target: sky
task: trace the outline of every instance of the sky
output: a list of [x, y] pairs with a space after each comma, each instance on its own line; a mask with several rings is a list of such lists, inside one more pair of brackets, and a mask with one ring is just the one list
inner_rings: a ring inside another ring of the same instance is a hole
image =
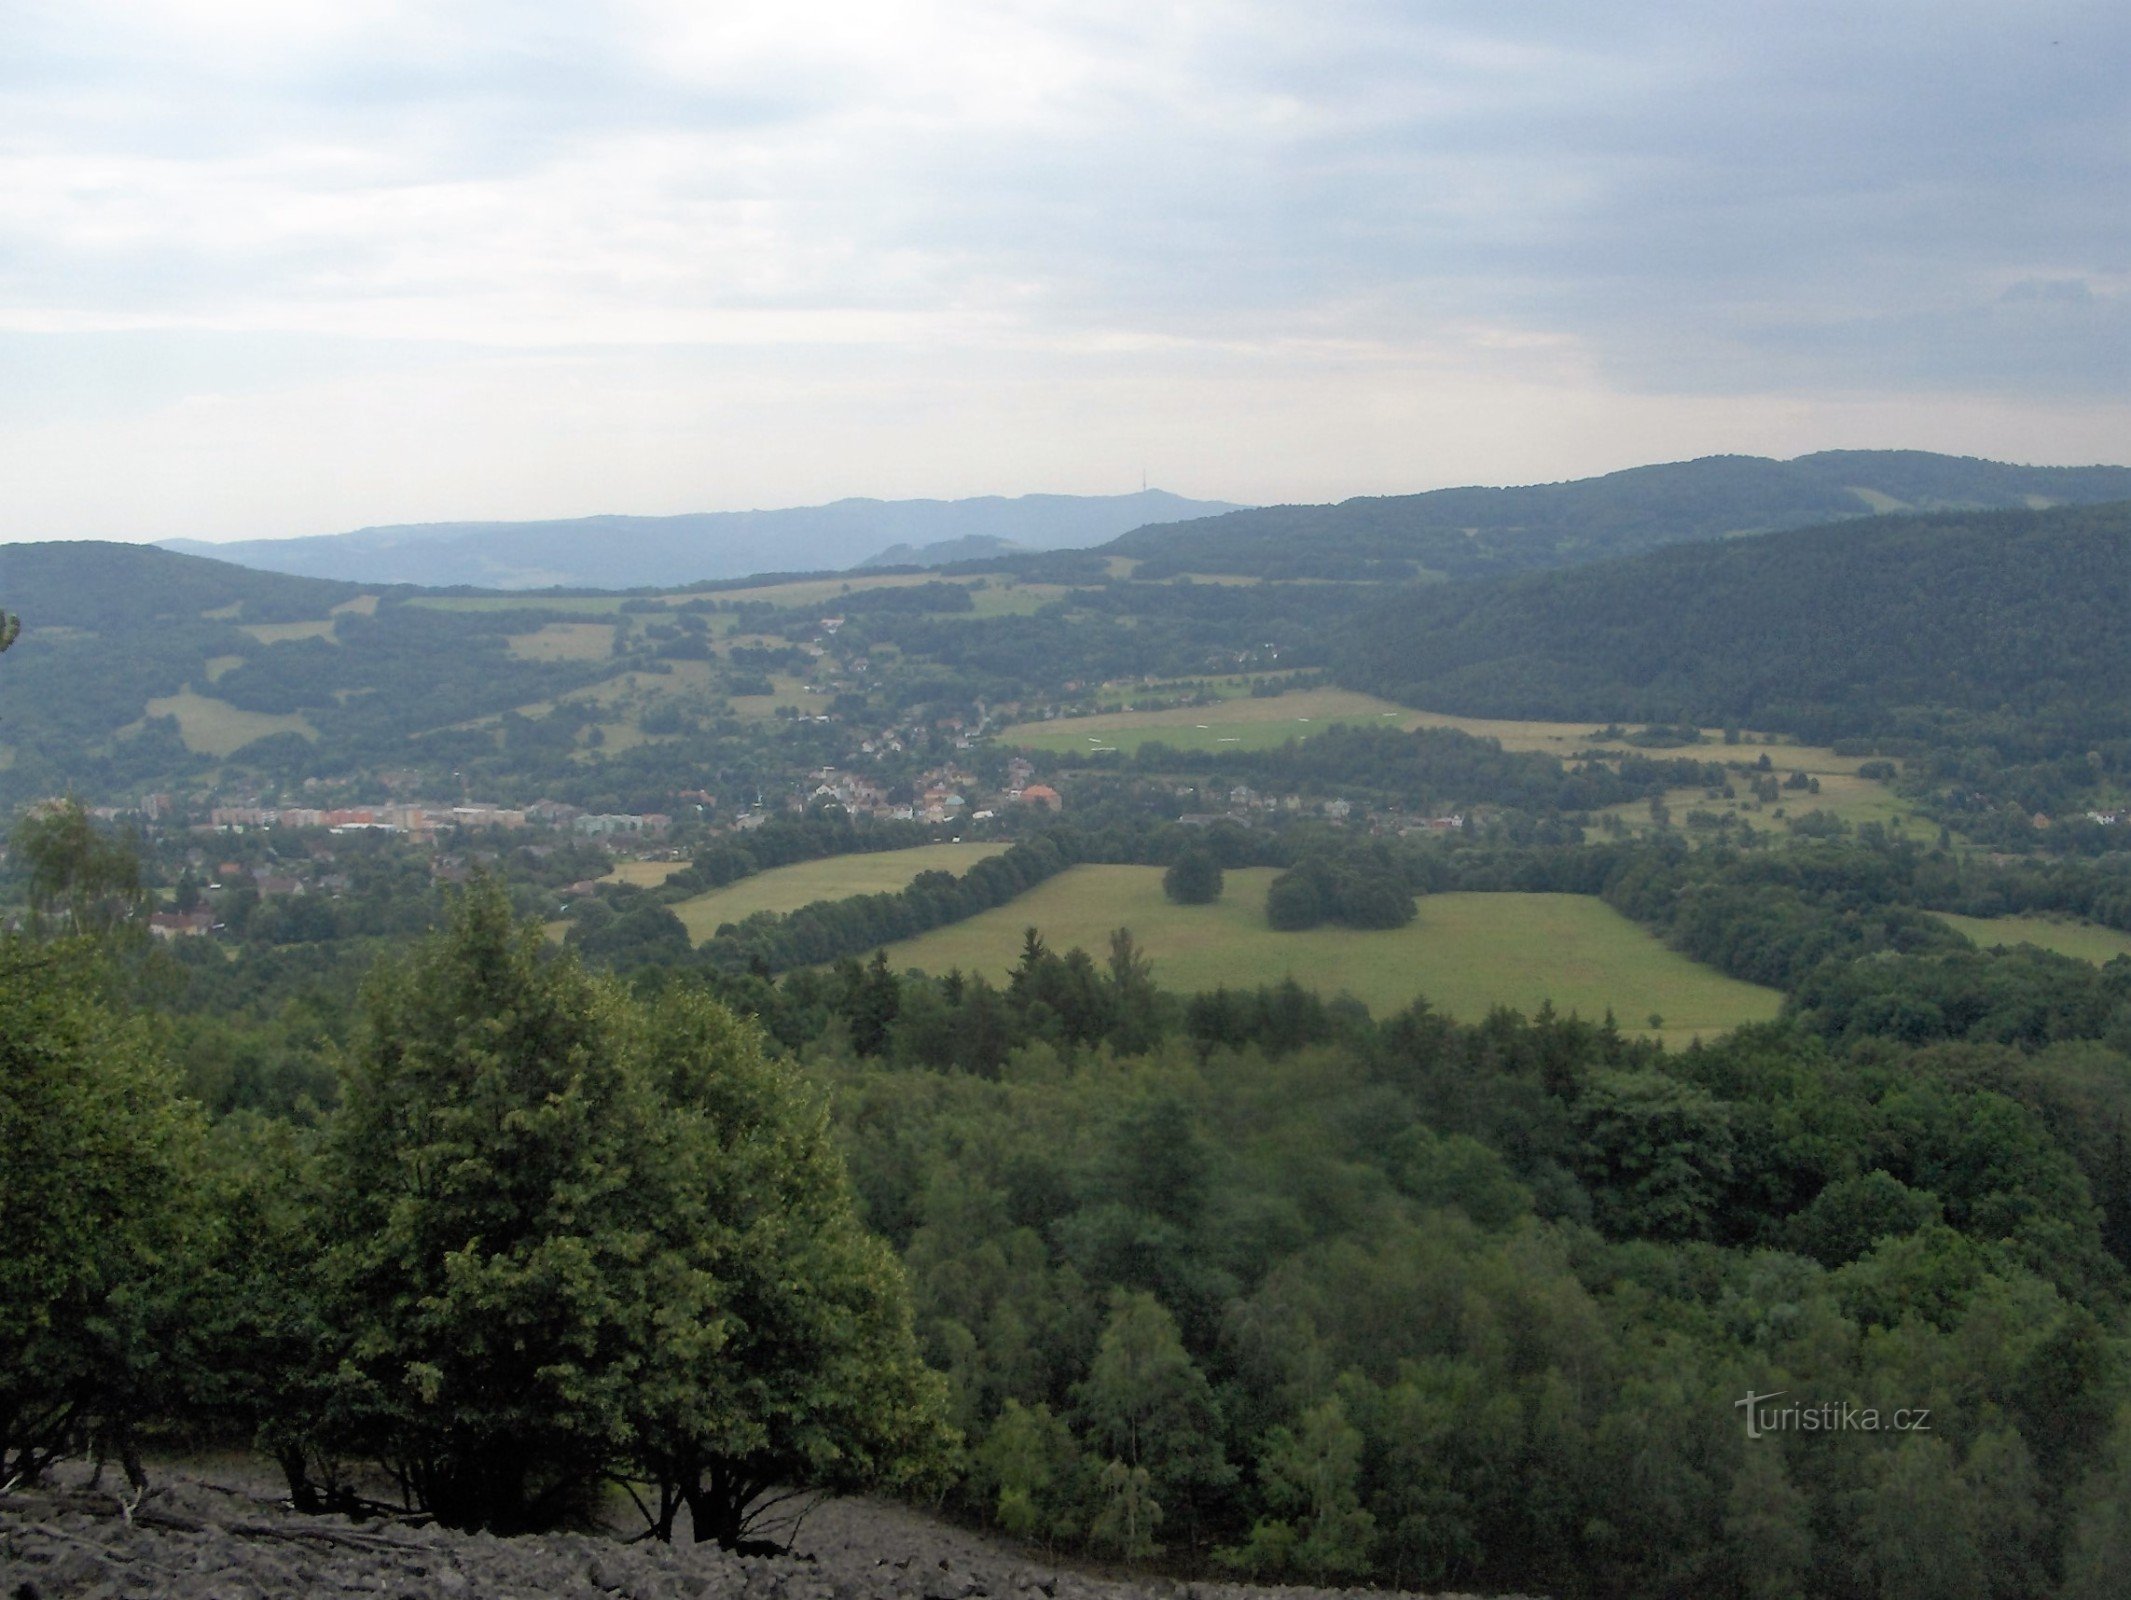
[[1550, 481], [1693, 455], [1904, 447], [2058, 464], [2131, 460], [2131, 6], [2063, 0], [1740, 4], [1425, 0], [712, 0], [460, 0], [10, 0], [0, 11], [0, 539], [292, 536], [387, 522], [736, 509], [875, 497], [1168, 490], [1247, 502], [1319, 501], [1462, 484]]

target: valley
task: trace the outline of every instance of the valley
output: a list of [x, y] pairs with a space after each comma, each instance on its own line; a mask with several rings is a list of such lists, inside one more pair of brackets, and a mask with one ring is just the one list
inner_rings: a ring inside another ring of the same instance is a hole
[[0, 1200], [0, 1600], [1541, 1600], [2124, 1600], [2131, 1557], [2131, 8], [891, 4], [29, 5], [0, 26]]
[[[1929, 1399], [1964, 1463], [1874, 1445], [1836, 1478], [1796, 1477], [1831, 1550], [1887, 1548], [1888, 1531], [1858, 1520], [1858, 1475], [1888, 1497], [1912, 1470], [1956, 1496], [1945, 1516], [1980, 1526], [1995, 1503], [2061, 1547], [2117, 1501], [2103, 1439], [2131, 1266], [2131, 732], [2116, 633], [2131, 600], [2131, 506], [1917, 510], [2042, 495], [2022, 468], [1845, 462], [1884, 470], [1871, 494], [1726, 464], [1459, 503], [1518, 515], [1442, 544], [1445, 501], [1280, 508], [917, 569], [774, 574], [633, 591], [419, 589], [250, 571], [221, 561], [111, 546], [0, 546], [0, 595], [25, 626], [0, 665], [0, 795], [16, 817], [0, 876], [0, 1053], [13, 1038], [73, 1040], [61, 1058], [166, 1197], [37, 1258], [83, 1259], [184, 1304], [189, 1325], [228, 1331], [171, 1349], [151, 1405], [167, 1426], [282, 1438], [283, 1411], [304, 1451], [281, 1460], [293, 1494], [430, 1403], [395, 1364], [425, 1348], [443, 1394], [508, 1405], [581, 1357], [460, 1359], [459, 1333], [508, 1314], [529, 1328], [569, 1306], [664, 1377], [582, 1390], [582, 1410], [654, 1531], [695, 1482], [697, 1408], [741, 1373], [792, 1386], [766, 1426], [781, 1474], [843, 1481], [806, 1453], [822, 1429], [954, 1518], [1075, 1556], [1206, 1574], [1567, 1593], [1560, 1575], [1604, 1568], [1593, 1595], [1664, 1588], [1648, 1549], [1686, 1552], [1716, 1571], [1753, 1458], [1736, 1454], [1739, 1387]], [[438, 1268], [418, 1319], [348, 1266], [416, 1215], [463, 1239], [462, 1186], [485, 1218], [553, 1209], [563, 1254], [492, 1271], [480, 1293]], [[1662, 1471], [1698, 1507], [1627, 1551], [1589, 1532], [1646, 1525], [1639, 1473]], [[1155, 1370], [1174, 1388], [1137, 1470], [1115, 1419]], [[1345, 1510], [1330, 1523], [1276, 1486], [1316, 1472]], [[1119, 1507], [1148, 1504], [1195, 1535], [1120, 1532]], [[438, 1162], [451, 1183], [402, 1190], [393, 1174]], [[49, 950], [79, 950], [85, 977], [45, 977]]]

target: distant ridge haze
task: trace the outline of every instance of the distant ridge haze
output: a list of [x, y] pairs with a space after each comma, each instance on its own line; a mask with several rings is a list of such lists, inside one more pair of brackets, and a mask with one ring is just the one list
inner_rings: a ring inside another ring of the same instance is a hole
[[[1145, 526], [1226, 513], [1240, 508], [1229, 502], [1195, 500], [1153, 489], [1117, 496], [1032, 495], [944, 500], [846, 499], [815, 507], [653, 516], [608, 515], [536, 521], [465, 521], [367, 527], [342, 534], [218, 543], [173, 538], [161, 547], [286, 574], [366, 583], [523, 589], [549, 587], [633, 588], [674, 586], [768, 572], [845, 570], [889, 557], [912, 564], [937, 564], [993, 542], [1026, 550], [1084, 548]], [[954, 553], [927, 554], [936, 545]]]
[[1329, 505], [1268, 506], [1130, 531], [1105, 547], [1105, 553], [1135, 558], [1142, 579], [1194, 572], [1280, 578], [1392, 580], [1424, 576], [1465, 579], [1538, 568], [1574, 566], [1676, 544], [1903, 512], [2038, 508], [2131, 499], [2131, 467], [2033, 467], [1918, 451], [1824, 451], [1786, 461], [1732, 454], [1632, 468], [1593, 478], [1504, 488], [1450, 488], [1403, 496], [1369, 496]]
[[280, 573], [353, 582], [504, 589], [670, 587], [770, 573], [847, 570], [884, 565], [932, 566], [1091, 546], [1135, 561], [1142, 580], [1193, 574], [1392, 581], [1414, 577], [1477, 578], [1518, 570], [1579, 565], [1674, 544], [1901, 512], [2025, 508], [2131, 499], [2131, 467], [2031, 467], [1921, 451], [1827, 451], [1787, 461], [1736, 455], [1654, 464], [1581, 480], [1508, 487], [1460, 487], [1315, 505], [1244, 507], [1150, 490], [1119, 496], [1034, 495], [946, 500], [845, 499], [816, 507], [675, 515], [390, 525], [327, 536], [218, 543], [168, 539], [163, 547]]

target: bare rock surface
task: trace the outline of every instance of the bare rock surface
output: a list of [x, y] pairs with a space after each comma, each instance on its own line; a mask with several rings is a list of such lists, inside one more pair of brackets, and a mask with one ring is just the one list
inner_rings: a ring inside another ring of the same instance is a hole
[[129, 1513], [109, 1486], [91, 1492], [82, 1474], [59, 1473], [50, 1484], [0, 1497], [0, 1600], [271, 1600], [283, 1596], [372, 1596], [384, 1600], [1327, 1600], [1334, 1591], [1183, 1582], [1095, 1573], [949, 1526], [904, 1508], [863, 1501], [832, 1502], [813, 1511], [798, 1528], [791, 1557], [744, 1557], [709, 1547], [580, 1534], [511, 1538], [459, 1533], [411, 1522], [300, 1516], [279, 1504], [258, 1485], [167, 1474]]

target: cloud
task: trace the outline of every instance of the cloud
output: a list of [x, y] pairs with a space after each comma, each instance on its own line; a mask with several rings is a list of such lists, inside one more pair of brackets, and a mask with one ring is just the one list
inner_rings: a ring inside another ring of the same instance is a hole
[[[955, 371], [1016, 388], [1037, 381], [1160, 428], [1164, 404], [1233, 410], [1232, 428], [1270, 427], [1269, 385], [1347, 410], [1381, 405], [1392, 373], [1421, 410], [1462, 390], [1548, 395], [1564, 420], [1629, 395], [1685, 405], [1736, 396], [1742, 415], [1829, 398], [1828, 428], [1908, 410], [1915, 423], [1892, 438], [1810, 437], [1811, 443], [1922, 443], [1980, 413], [2105, 419], [2127, 399], [2131, 105], [2120, 89], [2131, 15], [2085, 0], [1768, 8], [1237, 0], [1165, 8], [1103, 0], [812, 0], [703, 6], [647, 0], [591, 5], [29, 0], [0, 15], [0, 335], [31, 356], [0, 372], [0, 426], [32, 427], [43, 394], [75, 439], [196, 435], [216, 405], [266, 431], [253, 448], [294, 448], [267, 395], [296, 396], [280, 414], [348, 417], [405, 403], [403, 381], [495, 406], [488, 375], [526, 360], [610, 398], [659, 384], [682, 412], [742, 372], [858, 429], [883, 371]], [[1070, 488], [1072, 469], [1039, 441], [913, 442], [890, 393], [873, 424], [966, 485]], [[1323, 457], [1291, 466], [1297, 485], [1376, 475], [1380, 459], [1312, 437]], [[238, 495], [186, 477], [193, 510], [251, 522]], [[377, 430], [376, 480], [403, 469], [408, 446]], [[491, 462], [450, 497], [495, 496], [508, 470]], [[1202, 374], [1239, 363], [1253, 376], [1229, 398]], [[598, 504], [628, 509], [631, 484], [616, 478]], [[332, 487], [375, 503], [358, 469]], [[783, 492], [815, 498], [796, 468]]]

